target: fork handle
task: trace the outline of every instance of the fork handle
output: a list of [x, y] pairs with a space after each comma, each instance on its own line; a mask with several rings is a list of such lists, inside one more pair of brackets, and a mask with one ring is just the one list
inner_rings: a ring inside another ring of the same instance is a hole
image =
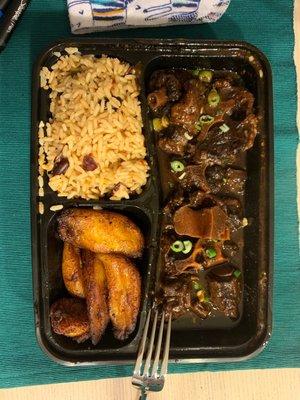
[[147, 399], [147, 395], [146, 391], [142, 390], [141, 389], [141, 393], [139, 399], [140, 400], [146, 400]]

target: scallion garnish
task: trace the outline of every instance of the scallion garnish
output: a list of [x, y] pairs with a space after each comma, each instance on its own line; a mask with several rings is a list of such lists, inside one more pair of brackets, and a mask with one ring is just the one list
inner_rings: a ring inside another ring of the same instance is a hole
[[200, 124], [204, 125], [205, 124], [210, 124], [214, 121], [214, 117], [209, 115], [202, 115], [199, 120]]
[[193, 138], [194, 137], [190, 135], [186, 132], [185, 131], [184, 135], [187, 140], [192, 140]]
[[216, 107], [220, 102], [220, 97], [218, 93], [214, 88], [213, 91], [212, 89], [208, 95], [207, 101], [208, 99], [208, 104], [212, 107]]
[[225, 133], [229, 131], [230, 130], [229, 126], [224, 123], [225, 124], [223, 124], [219, 127], [222, 132]]
[[213, 248], [207, 248], [205, 252], [207, 256], [211, 259], [216, 257], [217, 254], [215, 249]]
[[183, 171], [185, 167], [183, 163], [182, 162], [178, 160], [175, 160], [170, 163], [171, 167], [171, 169], [175, 172], [181, 172]]
[[201, 282], [193, 281], [192, 284], [194, 290], [198, 291], [202, 289], [202, 285], [199, 283]]
[[233, 273], [236, 278], [239, 278], [241, 274], [241, 271], [237, 269], [238, 270], [233, 271], [235, 272]]
[[184, 245], [182, 241], [176, 240], [178, 241], [176, 241], [171, 245], [171, 249], [172, 251], [177, 253], [182, 252], [183, 248], [184, 250]]
[[185, 240], [184, 242], [183, 240], [184, 249], [182, 251], [183, 254], [188, 254], [191, 250], [193, 246], [192, 242], [189, 240]]
[[208, 82], [207, 83], [211, 82], [213, 75], [212, 71], [207, 70], [204, 70], [200, 71], [198, 75], [199, 75], [199, 79], [204, 82]]
[[195, 125], [196, 131], [199, 132], [200, 132], [202, 128], [202, 125], [199, 120]]
[[194, 76], [197, 77], [199, 76], [200, 70], [201, 69], [196, 69], [191, 71]]

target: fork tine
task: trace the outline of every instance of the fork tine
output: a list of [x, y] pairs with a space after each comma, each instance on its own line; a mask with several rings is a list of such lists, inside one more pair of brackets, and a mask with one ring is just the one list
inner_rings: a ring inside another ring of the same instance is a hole
[[166, 374], [167, 372], [169, 355], [170, 341], [171, 328], [172, 318], [171, 313], [169, 316], [167, 331], [166, 337], [162, 363], [160, 375], [162, 376]]
[[142, 338], [138, 352], [138, 354], [136, 362], [134, 369], [134, 374], [140, 374], [141, 370], [143, 357], [144, 353], [147, 336], [149, 325], [151, 313], [151, 310], [149, 310], [144, 328], [144, 330]]
[[143, 376], [148, 375], [150, 366], [153, 349], [154, 340], [156, 331], [157, 319], [158, 315], [158, 311], [156, 309], [155, 314], [152, 329], [150, 339], [149, 346], [146, 358], [145, 365], [144, 369]]
[[163, 310], [160, 326], [159, 332], [157, 345], [156, 349], [155, 356], [152, 369], [151, 375], [156, 375], [157, 373], [158, 368], [159, 360], [161, 349], [162, 338], [164, 326], [164, 318], [165, 314]]

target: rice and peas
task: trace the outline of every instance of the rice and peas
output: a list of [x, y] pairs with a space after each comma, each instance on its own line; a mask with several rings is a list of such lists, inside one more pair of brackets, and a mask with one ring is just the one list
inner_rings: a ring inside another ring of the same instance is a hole
[[49, 179], [49, 187], [59, 195], [69, 198], [80, 197], [86, 199], [97, 199], [107, 194], [114, 200], [128, 198], [131, 193], [140, 193], [147, 180], [149, 167], [145, 159], [146, 152], [142, 130], [142, 122], [138, 83], [134, 71], [130, 65], [117, 59], [104, 56], [97, 58], [92, 55], [81, 55], [76, 48], [67, 48], [64, 56], [59, 55], [59, 59], [50, 69], [43, 67], [40, 73], [41, 88], [49, 90], [51, 118], [46, 122], [41, 122], [39, 128], [39, 172], [41, 176], [47, 172]]

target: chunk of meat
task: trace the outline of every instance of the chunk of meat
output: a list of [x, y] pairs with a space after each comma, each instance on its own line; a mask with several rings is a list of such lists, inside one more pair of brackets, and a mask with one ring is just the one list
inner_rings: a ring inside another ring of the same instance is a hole
[[230, 318], [234, 319], [238, 318], [239, 314], [239, 305], [241, 298], [242, 291], [241, 286], [241, 280], [233, 275], [233, 268], [231, 268], [231, 273], [227, 270], [226, 274], [222, 273], [218, 275], [215, 273], [210, 273], [208, 276], [208, 284], [210, 295], [211, 302], [215, 308], [222, 312], [226, 316]]
[[175, 279], [166, 279], [161, 286], [161, 292], [158, 301], [161, 303], [166, 314], [168, 320], [171, 314], [173, 320], [189, 312], [191, 312], [204, 319], [210, 314], [210, 308], [208, 304], [201, 300], [196, 296], [195, 283], [200, 286], [199, 278], [195, 275], [184, 275], [186, 276], [181, 276]]
[[228, 259], [232, 259], [237, 253], [239, 249], [238, 245], [234, 242], [230, 240], [226, 241], [224, 241], [222, 245], [222, 254]]
[[239, 136], [244, 136], [244, 144], [243, 151], [250, 149], [253, 145], [258, 132], [259, 119], [255, 115], [251, 114], [250, 114], [239, 124], [237, 128], [237, 132]]
[[153, 73], [150, 80], [149, 87], [152, 92], [158, 89], [165, 88], [168, 99], [172, 102], [176, 101], [180, 98], [181, 94], [181, 89], [182, 89], [180, 81], [176, 78], [176, 72], [167, 70], [158, 70]]
[[205, 191], [209, 191], [209, 187], [207, 183], [205, 175], [206, 165], [202, 164], [198, 164], [200, 165], [189, 165], [185, 168], [184, 173], [185, 173], [183, 179], [179, 180], [181, 187], [185, 190], [189, 191], [193, 190], [198, 189]]
[[229, 79], [219, 79], [215, 80], [213, 85], [214, 87], [218, 92], [222, 99], [223, 100], [228, 100], [232, 98], [239, 90], [239, 88], [233, 84], [233, 81]]
[[168, 100], [168, 98], [166, 88], [162, 87], [162, 88], [153, 92], [148, 95], [147, 100], [148, 104], [150, 107], [152, 111], [156, 112], [167, 104]]
[[207, 167], [205, 172], [207, 181], [209, 185], [211, 193], [220, 193], [218, 192], [227, 193], [231, 193], [235, 195], [239, 195], [243, 194], [246, 178], [246, 172], [243, 170], [235, 169], [228, 167], [223, 167], [219, 165], [213, 165]]
[[237, 154], [243, 150], [246, 142], [244, 136], [240, 131], [238, 133], [236, 129], [232, 128], [225, 132], [221, 130], [222, 123], [215, 123], [209, 130], [206, 135], [205, 139], [198, 145], [197, 149], [207, 152], [208, 154], [216, 157], [222, 160], [225, 158], [230, 157]]
[[184, 197], [183, 193], [180, 189], [174, 193], [169, 199], [167, 203], [163, 209], [163, 218], [162, 225], [164, 230], [169, 230], [174, 228], [173, 219], [174, 212], [182, 205], [184, 201]]
[[[193, 248], [192, 253], [189, 257], [182, 259], [177, 259], [172, 255], [170, 250], [166, 258], [168, 266], [168, 270], [169, 274], [175, 276], [184, 273], [193, 273], [204, 269], [208, 269], [217, 265], [227, 262], [229, 260], [223, 255], [222, 248], [222, 242], [218, 242], [206, 241], [198, 240], [195, 244]], [[215, 255], [211, 255], [211, 250], [215, 251]]]
[[183, 156], [184, 155], [186, 151], [186, 147], [188, 143], [188, 139], [184, 136], [185, 130], [179, 127], [174, 127], [170, 129], [169, 129], [167, 134], [160, 138], [158, 142], [158, 146], [161, 147], [159, 148], [169, 154], [178, 155]]
[[252, 113], [254, 101], [254, 97], [249, 91], [241, 89], [242, 90], [240, 90], [234, 94], [233, 98], [235, 102], [235, 106], [226, 112], [230, 115], [231, 120], [232, 119], [238, 122], [242, 121], [251, 113]]
[[243, 211], [242, 206], [239, 200], [235, 198], [227, 197], [219, 197], [213, 194], [201, 191], [194, 191], [189, 196], [189, 204], [191, 207], [199, 209], [204, 208], [209, 208], [214, 206], [219, 205], [227, 215], [230, 228], [231, 231], [235, 231], [243, 226]]
[[206, 152], [213, 157], [217, 157], [221, 160], [230, 157], [235, 156], [244, 151], [252, 147], [256, 136], [258, 132], [258, 119], [254, 114], [250, 114], [242, 121], [237, 124], [229, 121], [225, 125], [228, 130], [224, 132], [222, 129], [224, 126], [224, 120], [215, 123], [205, 130], [200, 132], [199, 137], [200, 142], [197, 147], [198, 151]]
[[200, 89], [198, 80], [191, 80], [186, 82], [185, 87], [185, 92], [182, 98], [178, 103], [174, 104], [171, 110], [171, 123], [182, 126], [186, 129], [191, 132], [195, 132], [196, 130], [195, 124], [199, 119], [203, 105], [204, 100], [201, 89]]
[[234, 198], [232, 198], [226, 197], [221, 199], [222, 205], [228, 216], [229, 221], [231, 230], [234, 231], [239, 229], [244, 226], [243, 225], [243, 211], [242, 206], [239, 200]]
[[176, 211], [174, 215], [174, 228], [177, 234], [189, 236], [195, 238], [221, 240], [229, 240], [230, 234], [227, 217], [226, 213], [218, 206], [200, 210], [194, 210], [188, 206], [183, 206]]

